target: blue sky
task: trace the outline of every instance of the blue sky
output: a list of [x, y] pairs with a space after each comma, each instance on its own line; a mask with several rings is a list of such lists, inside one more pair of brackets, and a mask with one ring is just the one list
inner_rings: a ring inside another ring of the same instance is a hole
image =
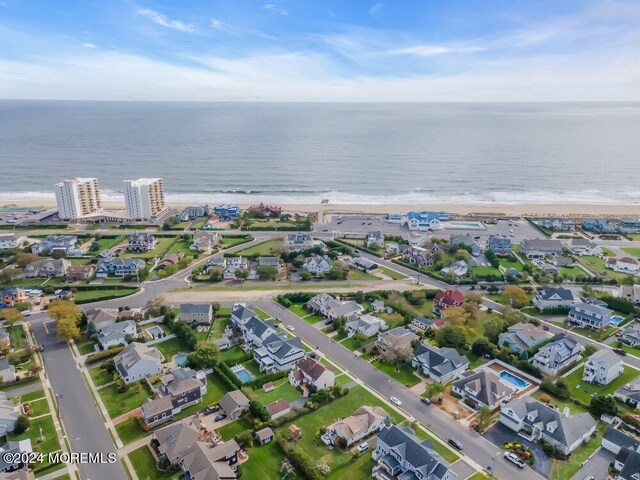
[[250, 0], [203, 1], [63, 0], [0, 0], [0, 97], [19, 99], [318, 101], [580, 101], [603, 100], [640, 101], [640, 2], [597, 1], [441, 0], [372, 1]]

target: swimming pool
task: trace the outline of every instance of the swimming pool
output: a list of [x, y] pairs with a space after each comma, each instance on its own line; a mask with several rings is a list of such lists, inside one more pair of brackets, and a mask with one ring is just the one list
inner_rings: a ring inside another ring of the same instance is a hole
[[484, 223], [477, 221], [450, 221], [446, 223], [446, 227], [454, 229], [485, 229]]
[[531, 384], [520, 378], [514, 375], [507, 371], [504, 370], [499, 373], [500, 378], [501, 378], [509, 383], [513, 384], [515, 386], [520, 390], [526, 388]]
[[188, 362], [187, 354], [185, 353], [179, 353], [174, 356], [174, 363], [178, 366], [183, 367], [187, 366]]
[[625, 319], [621, 316], [612, 316], [610, 323], [618, 325], [616, 324], [618, 324], [624, 320]]
[[250, 373], [243, 367], [241, 367], [234, 370], [234, 373], [242, 383], [246, 383], [250, 382], [254, 380], [254, 376]]

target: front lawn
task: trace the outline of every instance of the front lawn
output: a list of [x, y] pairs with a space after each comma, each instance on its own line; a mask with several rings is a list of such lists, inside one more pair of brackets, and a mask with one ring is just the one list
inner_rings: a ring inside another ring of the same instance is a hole
[[372, 363], [377, 368], [390, 377], [410, 388], [421, 382], [421, 379], [415, 375], [411, 365], [404, 363], [400, 365], [399, 369], [393, 364], [384, 363], [378, 360]]
[[46, 399], [42, 399], [38, 400], [29, 402], [31, 412], [30, 417], [36, 417], [50, 413], [50, 410]]
[[150, 396], [148, 391], [139, 381], [130, 385], [125, 392], [118, 392], [118, 386], [115, 384], [104, 387], [98, 391], [108, 412], [112, 420], [141, 406], [144, 401]]
[[[248, 450], [249, 458], [246, 462], [239, 466], [239, 471], [243, 473], [241, 478], [255, 480], [267, 480], [280, 479], [284, 474], [279, 471], [285, 455], [275, 441], [262, 446], [254, 446]], [[303, 478], [303, 476], [297, 475], [290, 478]]]
[[[60, 444], [56, 435], [55, 429], [52, 417], [53, 416], [50, 415], [36, 419], [32, 419], [28, 430], [19, 435], [11, 433], [7, 435], [9, 441], [23, 440], [29, 438], [34, 448], [38, 446], [41, 452], [46, 453], [54, 452], [60, 450]], [[40, 442], [40, 428], [42, 428], [42, 434], [44, 438], [44, 442]]]
[[295, 303], [288, 307], [288, 308], [291, 312], [300, 317], [305, 317], [303, 316], [309, 315], [310, 312], [306, 310], [304, 304], [300, 303]]
[[31, 392], [20, 396], [20, 401], [23, 402], [29, 402], [35, 400], [42, 399], [40, 398], [45, 398], [45, 395], [44, 390], [36, 390], [38, 391]]
[[545, 395], [552, 400], [547, 404], [554, 407], [560, 411], [564, 411], [564, 407], [568, 407], [571, 414], [584, 413], [586, 412], [586, 409], [569, 400], [562, 400], [548, 393], [539, 389], [530, 395], [531, 397], [537, 400], [542, 402], [542, 396]]
[[247, 257], [254, 256], [279, 256], [282, 252], [284, 248], [284, 240], [280, 238], [276, 238], [263, 242], [262, 242], [242, 250], [235, 252], [239, 255]]
[[350, 280], [358, 281], [363, 280], [382, 280], [378, 277], [373, 275], [356, 269], [353, 269], [348, 272], [347, 279]]
[[242, 236], [222, 236], [222, 243], [228, 248], [241, 244], [249, 242], [253, 240], [253, 237], [250, 235], [246, 235]]
[[182, 478], [182, 472], [178, 471], [168, 475], [158, 470], [156, 462], [151, 452], [149, 447], [146, 445], [132, 451], [128, 456], [131, 462], [137, 475], [141, 479], [157, 480], [162, 479], [177, 479]]
[[640, 248], [636, 247], [626, 247], [621, 249], [623, 250], [623, 251], [637, 258], [640, 258]]
[[576, 399], [581, 401], [587, 405], [589, 405], [592, 397], [596, 395], [611, 395], [619, 388], [630, 382], [636, 377], [640, 375], [639, 371], [625, 364], [624, 372], [609, 384], [603, 386], [590, 384], [582, 381], [582, 377], [584, 369], [580, 368], [564, 379], [569, 389], [571, 396]]
[[119, 437], [122, 441], [124, 445], [126, 445], [144, 437], [146, 433], [142, 428], [139, 421], [137, 417], [133, 417], [126, 420], [115, 425], [115, 429]]
[[601, 446], [603, 435], [607, 425], [599, 423], [597, 427], [597, 435], [589, 438], [587, 445], [582, 445], [575, 450], [568, 461], [556, 460], [552, 460], [551, 478], [571, 479], [592, 454]]
[[11, 343], [15, 351], [22, 350], [25, 346], [24, 344], [25, 334], [23, 326], [19, 324], [16, 324], [11, 327], [10, 333], [11, 337]]
[[393, 280], [399, 280], [404, 279], [407, 277], [405, 275], [396, 271], [383, 266], [379, 266], [378, 268], [380, 271], [382, 273]]
[[374, 336], [367, 339], [363, 342], [358, 341], [354, 336], [345, 340], [341, 342], [341, 346], [342, 345], [352, 351], [358, 350], [364, 346], [374, 342], [378, 339]]
[[98, 366], [88, 370], [91, 377], [96, 387], [99, 387], [106, 384], [110, 383], [114, 381], [113, 375], [109, 373], [106, 369], [102, 368], [102, 366]]
[[139, 288], [133, 287], [128, 288], [123, 288], [119, 289], [105, 288], [106, 289], [95, 288], [84, 290], [79, 290], [75, 295], [75, 299], [77, 303], [87, 303], [123, 297], [131, 295], [137, 292]]
[[166, 251], [170, 248], [176, 239], [176, 237], [170, 236], [156, 236], [157, 242], [156, 246], [153, 250], [146, 252], [130, 252], [124, 253], [120, 256], [127, 258], [132, 258], [151, 259], [155, 257], [164, 255]]

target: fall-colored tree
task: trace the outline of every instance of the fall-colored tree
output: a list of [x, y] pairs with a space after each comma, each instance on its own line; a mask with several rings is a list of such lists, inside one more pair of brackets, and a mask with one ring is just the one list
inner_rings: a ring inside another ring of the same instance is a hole
[[48, 315], [57, 322], [63, 319], [71, 319], [75, 323], [79, 322], [82, 317], [82, 311], [78, 308], [76, 304], [71, 301], [65, 300], [56, 300], [51, 302], [47, 310]]
[[12, 325], [17, 322], [22, 320], [26, 317], [17, 309], [12, 307], [13, 308], [7, 308], [0, 311], [0, 318], [10, 325]]
[[506, 285], [502, 292], [503, 296], [509, 299], [512, 307], [518, 309], [523, 307], [527, 305], [529, 299], [525, 291], [520, 287], [516, 285]]
[[57, 337], [67, 340], [67, 341], [73, 338], [76, 338], [80, 336], [80, 330], [77, 324], [77, 321], [72, 318], [62, 318], [56, 322], [57, 330]]

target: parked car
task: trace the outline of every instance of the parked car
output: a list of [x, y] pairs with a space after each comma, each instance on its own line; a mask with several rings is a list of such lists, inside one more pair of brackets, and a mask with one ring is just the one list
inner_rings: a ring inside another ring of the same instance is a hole
[[402, 403], [397, 397], [393, 396], [391, 396], [390, 399], [391, 402], [398, 406], [401, 406], [402, 404]]
[[288, 325], [285, 327], [291, 331], [294, 331], [295, 330], [294, 326], [290, 325]]
[[615, 348], [613, 349], [614, 353], [615, 353], [622, 356], [626, 356], [626, 352], [622, 349], [618, 348]]
[[423, 403], [427, 405], [431, 405], [431, 403], [432, 403], [430, 399], [425, 397], [421, 397], [420, 400]]
[[517, 466], [522, 469], [525, 467], [525, 464], [515, 453], [511, 452], [507, 452], [505, 455], [505, 459], [513, 463]]
[[623, 334], [621, 332], [617, 332], [615, 335], [617, 337], [622, 337]]
[[227, 414], [223, 413], [218, 415], [214, 418], [215, 423], [216, 422], [221, 421], [227, 418]]
[[461, 442], [453, 438], [449, 438], [448, 441], [449, 444], [455, 448], [461, 451], [463, 450], [463, 446]]
[[359, 445], [358, 445], [357, 449], [359, 452], [363, 452], [367, 450], [369, 448], [369, 444], [366, 442], [364, 442]]
[[209, 406], [204, 409], [203, 412], [204, 415], [208, 415], [216, 412], [220, 410], [221, 407], [218, 405], [212, 405], [214, 406]]

